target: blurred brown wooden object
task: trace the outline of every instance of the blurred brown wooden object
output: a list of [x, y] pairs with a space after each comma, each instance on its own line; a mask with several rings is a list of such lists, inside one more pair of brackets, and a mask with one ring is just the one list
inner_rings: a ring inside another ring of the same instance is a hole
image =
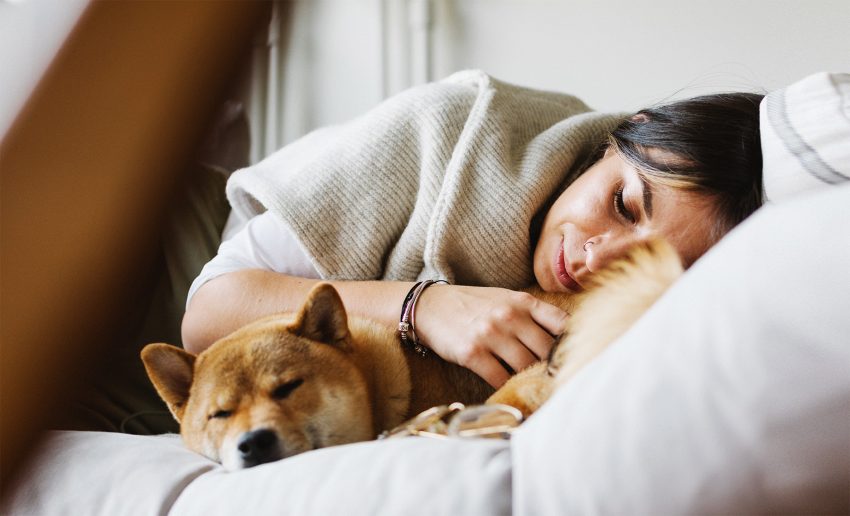
[[153, 257], [163, 212], [204, 130], [241, 63], [247, 59], [252, 40], [269, 14], [269, 2], [238, 1], [188, 2], [92, 2], [0, 146], [2, 259], [0, 266], [0, 336], [0, 397], [0, 486], [5, 490], [53, 415], [62, 410], [80, 380], [97, 371], [99, 356], [142, 288]]

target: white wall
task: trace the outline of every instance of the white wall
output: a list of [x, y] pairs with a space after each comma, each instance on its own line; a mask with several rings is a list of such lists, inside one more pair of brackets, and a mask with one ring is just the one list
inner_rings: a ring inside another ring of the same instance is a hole
[[[281, 50], [274, 63], [281, 78], [270, 98], [265, 70], [261, 70], [252, 100], [265, 109], [273, 98], [274, 113], [254, 117], [255, 138], [262, 141], [269, 127], [272, 139], [254, 150], [255, 159], [316, 127], [344, 121], [364, 112], [388, 95], [425, 80], [440, 78], [462, 68], [481, 68], [499, 78], [524, 85], [574, 93], [599, 110], [633, 109], [666, 99], [728, 89], [771, 90], [819, 70], [850, 71], [850, 0], [294, 0], [280, 0], [280, 6], [293, 15], [279, 27]], [[0, 136], [4, 133], [89, 0], [0, 0]], [[270, 62], [264, 39], [258, 39], [257, 62], [262, 68]]]
[[824, 69], [850, 70], [850, 0], [693, 0], [595, 1], [447, 0], [436, 2], [442, 14], [435, 40], [438, 75], [457, 68], [481, 67], [506, 80], [524, 81], [530, 85], [574, 92], [598, 109], [638, 108], [678, 93], [685, 96], [725, 89], [770, 89], [790, 83], [806, 74]]
[[502, 80], [577, 94], [595, 108], [603, 110], [634, 109], [666, 99], [728, 89], [767, 90], [780, 87], [818, 70], [850, 71], [850, 0], [638, 0], [624, 1], [578, 0], [293, 0], [295, 9], [285, 59], [284, 129], [281, 144], [314, 127], [344, 121], [369, 109], [386, 95], [425, 80], [424, 56], [416, 52], [423, 38], [413, 25], [422, 26], [416, 7], [431, 4], [429, 78], [439, 78], [462, 68], [482, 68]]

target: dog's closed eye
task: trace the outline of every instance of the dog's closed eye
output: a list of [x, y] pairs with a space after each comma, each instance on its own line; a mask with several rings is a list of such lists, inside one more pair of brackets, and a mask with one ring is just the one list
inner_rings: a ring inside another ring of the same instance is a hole
[[285, 383], [277, 387], [272, 391], [271, 395], [274, 399], [281, 400], [286, 398], [297, 388], [303, 383], [303, 379], [298, 379], [293, 381]]
[[219, 410], [208, 416], [208, 419], [224, 419], [228, 418], [232, 415], [232, 411], [226, 410]]

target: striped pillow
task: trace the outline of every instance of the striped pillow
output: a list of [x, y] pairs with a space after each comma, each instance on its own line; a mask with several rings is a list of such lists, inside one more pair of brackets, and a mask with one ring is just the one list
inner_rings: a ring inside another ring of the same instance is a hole
[[764, 185], [766, 198], [770, 201], [780, 201], [802, 192], [829, 185], [835, 185], [850, 181], [850, 73], [822, 73], [811, 75], [791, 85], [768, 94], [761, 104], [760, 125], [764, 163]]

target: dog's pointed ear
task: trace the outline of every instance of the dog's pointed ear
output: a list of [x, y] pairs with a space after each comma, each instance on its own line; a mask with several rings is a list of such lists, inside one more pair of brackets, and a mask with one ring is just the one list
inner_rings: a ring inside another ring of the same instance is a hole
[[146, 345], [141, 352], [141, 357], [148, 375], [159, 395], [167, 405], [172, 414], [179, 423], [182, 419], [188, 399], [193, 377], [195, 356], [179, 347], [161, 343]]
[[349, 332], [346, 312], [342, 301], [334, 287], [328, 283], [318, 283], [310, 292], [308, 296], [290, 329], [293, 334], [316, 341], [346, 348], [349, 338]]

